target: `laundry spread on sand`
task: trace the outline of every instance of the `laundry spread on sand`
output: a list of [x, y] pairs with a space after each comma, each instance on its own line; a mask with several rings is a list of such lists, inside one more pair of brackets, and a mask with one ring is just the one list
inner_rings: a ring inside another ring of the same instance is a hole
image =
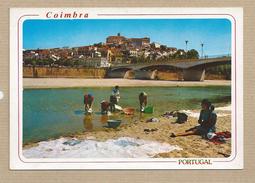
[[74, 146], [80, 143], [81, 143], [81, 141], [76, 139], [72, 139], [65, 141], [63, 144], [65, 145]]
[[181, 150], [183, 149], [176, 145], [171, 145], [167, 143], [163, 143], [159, 142], [133, 138], [127, 137], [121, 137], [116, 139], [109, 139], [106, 141], [89, 140], [85, 139], [83, 140], [62, 138], [54, 140], [46, 141], [39, 142], [37, 146], [26, 149], [23, 150], [23, 155], [27, 158], [153, 158], [156, 154], [169, 152], [175, 150]]
[[172, 111], [170, 112], [166, 112], [162, 115], [161, 116], [165, 118], [169, 118], [167, 119], [175, 117], [178, 119], [176, 119], [176, 123], [180, 123], [179, 124], [186, 122], [188, 119], [188, 115], [183, 112], [176, 111]]
[[227, 142], [225, 141], [231, 138], [231, 132], [227, 131], [224, 132], [218, 132], [213, 135], [212, 138], [209, 139], [209, 141], [214, 143], [215, 144], [221, 144]]
[[159, 122], [161, 121], [157, 118], [151, 118], [147, 120], [145, 121], [147, 122]]
[[173, 113], [171, 112], [166, 112], [160, 116], [162, 116], [162, 117], [167, 118], [170, 119], [168, 118], [173, 118]]

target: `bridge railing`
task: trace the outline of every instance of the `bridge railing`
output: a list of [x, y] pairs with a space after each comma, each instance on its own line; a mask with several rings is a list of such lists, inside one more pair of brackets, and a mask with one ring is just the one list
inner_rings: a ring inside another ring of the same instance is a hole
[[116, 63], [112, 63], [111, 66], [116, 67], [130, 65], [141, 65], [155, 63], [155, 64], [160, 63], [167, 63], [171, 62], [172, 63], [177, 62], [175, 63], [180, 62], [192, 62], [210, 59], [210, 60], [215, 59], [219, 59], [229, 57], [227, 58], [231, 57], [231, 54], [223, 54], [219, 55], [212, 55], [206, 56], [202, 58], [201, 57], [197, 59], [196, 58], [194, 59], [175, 59], [159, 60], [152, 60], [142, 61], [134, 63], [130, 62], [131, 63], [122, 62]]
[[201, 59], [209, 59], [218, 58], [231, 57], [231, 55], [229, 52], [228, 54], [224, 54], [214, 55], [206, 55], [202, 57], [199, 58]]

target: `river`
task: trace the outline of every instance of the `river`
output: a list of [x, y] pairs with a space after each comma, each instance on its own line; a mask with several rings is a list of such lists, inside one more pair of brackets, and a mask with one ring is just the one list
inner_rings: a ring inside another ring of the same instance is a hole
[[[106, 123], [108, 117], [100, 114], [100, 101], [105, 99], [108, 100], [111, 93], [111, 88], [107, 87], [96, 87], [92, 88], [73, 88], [51, 89], [24, 89], [23, 94], [23, 144], [40, 141], [80, 132], [96, 130], [102, 130]], [[211, 86], [181, 87], [174, 87], [122, 87], [120, 90], [121, 94], [120, 105], [123, 107], [133, 107], [138, 110], [139, 106], [138, 95], [141, 91], [145, 91], [148, 95], [148, 104], [153, 105], [155, 110], [153, 115], [142, 115], [137, 111], [134, 116], [126, 116], [122, 114], [117, 114], [109, 117], [111, 119], [121, 119], [125, 124], [136, 120], [140, 120], [140, 118], [146, 119], [152, 116], [158, 116], [167, 111], [186, 109], [200, 109], [200, 102], [204, 97], [210, 100], [217, 106], [224, 106], [230, 104], [231, 100], [231, 86]], [[95, 98], [94, 106], [93, 108], [94, 112], [92, 116], [87, 116], [82, 113], [83, 105], [83, 96], [84, 92], [89, 92], [93, 94]]]

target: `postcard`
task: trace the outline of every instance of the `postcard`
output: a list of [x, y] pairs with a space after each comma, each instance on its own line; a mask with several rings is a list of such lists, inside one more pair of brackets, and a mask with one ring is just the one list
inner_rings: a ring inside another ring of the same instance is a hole
[[242, 8], [10, 8], [10, 168], [14, 170], [89, 169], [243, 169], [243, 163], [243, 15]]

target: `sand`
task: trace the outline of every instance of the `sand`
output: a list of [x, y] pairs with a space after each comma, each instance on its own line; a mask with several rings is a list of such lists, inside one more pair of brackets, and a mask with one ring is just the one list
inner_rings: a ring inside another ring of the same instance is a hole
[[[140, 139], [148, 140], [152, 140], [160, 142], [164, 142], [168, 143], [172, 145], [177, 145], [183, 149], [182, 151], [173, 151], [169, 153], [160, 154], [156, 157], [180, 157], [184, 158], [199, 157], [208, 157], [212, 158], [224, 156], [218, 153], [222, 153], [230, 155], [231, 153], [231, 145], [230, 141], [224, 144], [216, 145], [213, 143], [201, 138], [201, 137], [196, 135], [184, 137], [179, 137], [173, 138], [169, 137], [172, 132], [176, 133], [180, 132], [184, 132], [184, 130], [188, 129], [197, 125], [197, 118], [190, 118], [188, 122], [184, 124], [171, 124], [176, 120], [172, 119], [168, 119], [160, 118], [160, 122], [150, 123], [143, 121], [138, 122], [128, 125], [124, 125], [120, 128], [116, 130], [112, 129], [108, 129], [105, 131], [93, 132], [89, 132], [79, 135], [75, 135], [75, 137], [84, 139], [84, 138], [93, 136], [98, 140], [102, 140], [104, 141], [110, 138], [115, 139], [121, 137], [132, 137]], [[217, 131], [230, 131], [230, 116], [225, 117], [220, 117], [218, 120]], [[146, 133], [143, 129], [158, 129], [157, 131]]]
[[174, 81], [152, 80], [142, 80], [120, 79], [94, 79], [62, 78], [23, 78], [23, 87], [26, 88], [57, 88], [78, 87], [111, 87], [115, 85], [132, 87], [133, 86], [217, 86], [230, 86], [231, 82], [232, 81], [226, 80], [208, 80], [200, 82], [198, 81], [193, 82], [183, 81]]
[[[160, 153], [154, 156], [156, 158], [214, 158], [218, 157], [220, 158], [224, 158], [222, 154], [231, 155], [231, 144], [230, 140], [223, 144], [216, 145], [213, 143], [201, 138], [201, 136], [195, 135], [184, 137], [178, 137], [174, 138], [170, 137], [171, 132], [177, 133], [180, 132], [184, 132], [185, 130], [198, 125], [197, 118], [193, 117], [189, 117], [188, 121], [183, 124], [176, 124], [174, 118], [166, 119], [168, 118], [160, 117], [159, 116], [160, 122], [146, 122], [146, 119], [138, 121], [134, 121], [130, 124], [126, 124], [122, 125], [116, 129], [105, 128], [104, 130], [97, 131], [85, 132], [78, 134], [74, 134], [67, 137], [73, 138], [73, 137], [84, 140], [85, 139], [92, 139], [100, 141], [106, 141], [109, 139], [116, 139], [122, 137], [129, 137], [146, 140], [155, 141], [162, 143], [167, 143], [171, 145], [176, 145], [184, 150], [175, 150], [168, 153]], [[217, 131], [231, 131], [231, 116], [229, 110], [228, 112], [224, 111], [224, 115], [219, 115], [217, 123]], [[145, 132], [144, 129], [157, 129], [157, 131], [151, 132]], [[23, 147], [26, 149], [37, 145], [35, 144], [30, 144]], [[192, 111], [195, 112], [200, 112], [198, 111]]]

